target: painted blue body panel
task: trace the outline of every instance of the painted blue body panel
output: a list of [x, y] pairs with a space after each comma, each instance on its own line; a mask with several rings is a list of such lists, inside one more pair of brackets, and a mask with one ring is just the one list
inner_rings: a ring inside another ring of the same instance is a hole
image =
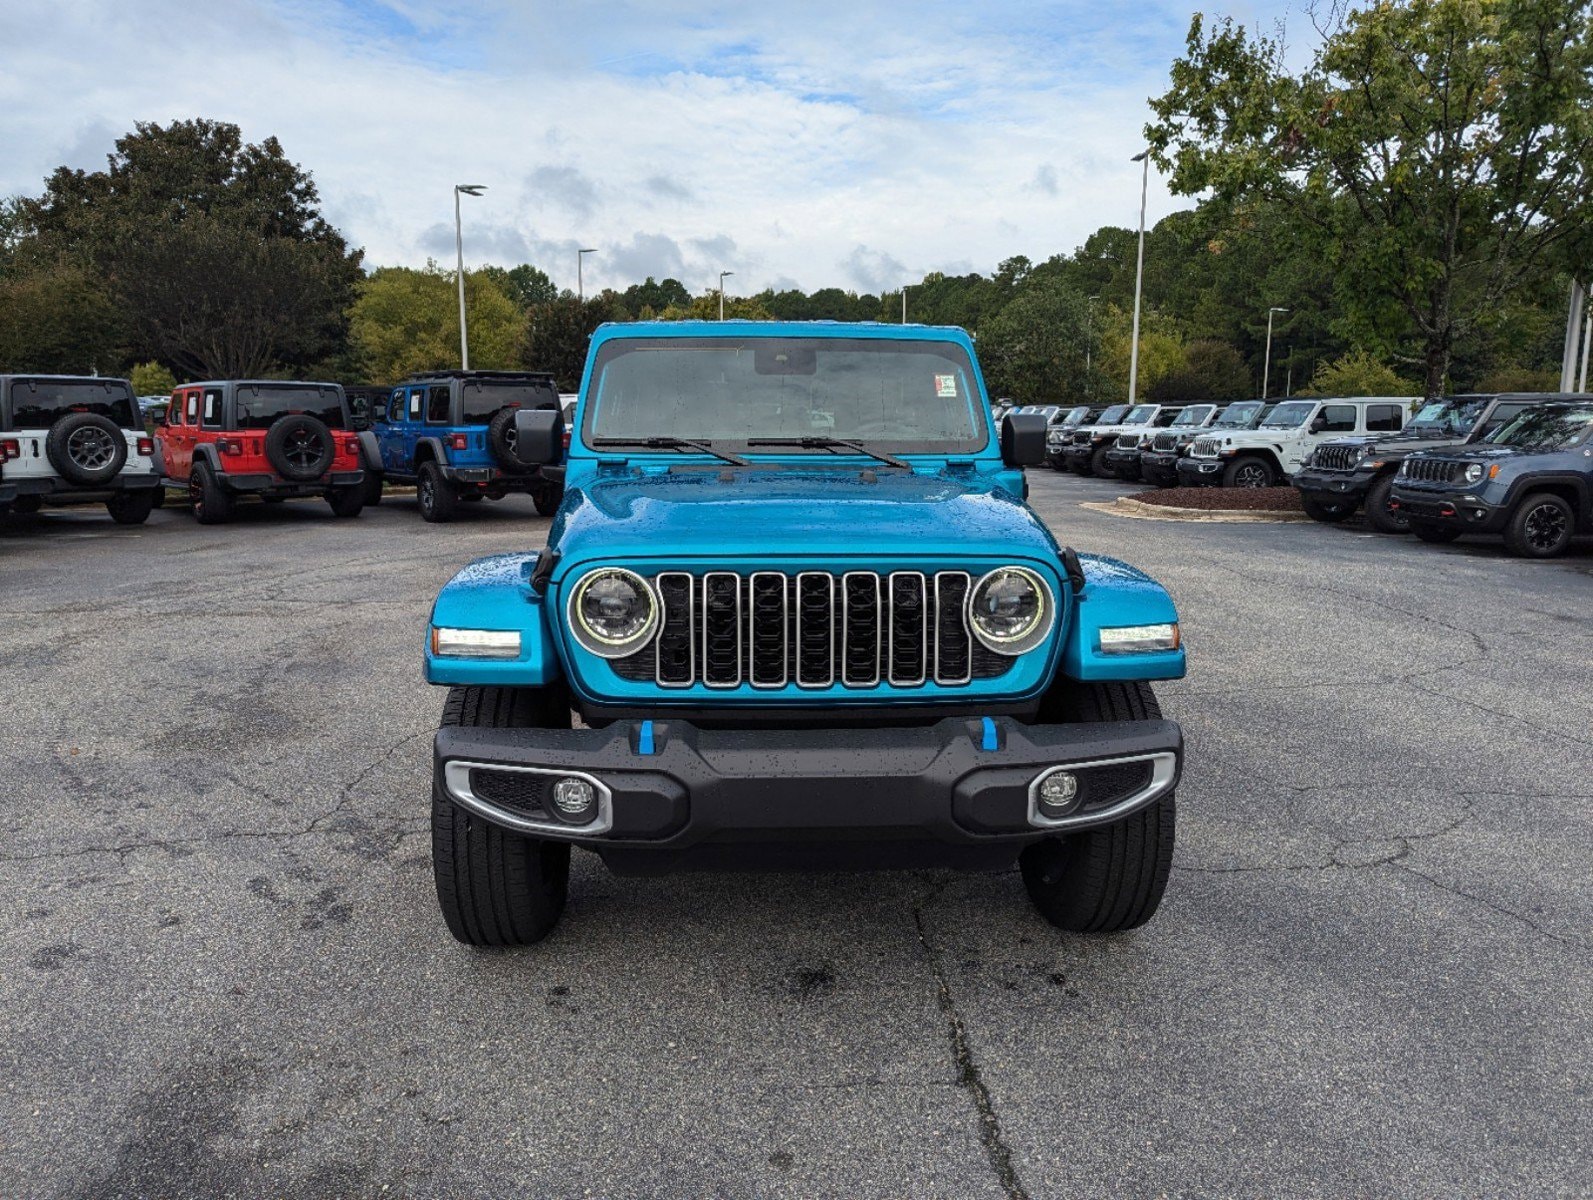
[[[1081, 555], [1087, 582], [1082, 598], [1072, 596], [1053, 535], [1023, 500], [1022, 472], [1004, 466], [982, 379], [977, 384], [989, 435], [983, 450], [958, 456], [906, 455], [913, 473], [890, 470], [861, 455], [756, 454], [754, 468], [735, 468], [699, 453], [595, 451], [580, 438], [594, 363], [603, 344], [620, 338], [794, 337], [942, 340], [960, 345], [978, 368], [971, 341], [961, 329], [819, 322], [646, 322], [601, 327], [594, 336], [577, 406], [564, 495], [547, 544], [561, 556], [544, 597], [528, 587], [538, 554], [505, 555], [474, 562], [445, 587], [433, 608], [433, 625], [522, 631], [522, 656], [516, 661], [439, 660], [427, 653], [426, 674], [432, 684], [540, 685], [564, 677], [579, 697], [602, 704], [635, 706], [709, 706], [961, 705], [1032, 700], [1060, 673], [1084, 681], [1172, 679], [1185, 675], [1184, 652], [1104, 656], [1098, 647], [1101, 627], [1176, 622], [1176, 607], [1164, 589], [1140, 571], [1105, 556]], [[1049, 581], [1059, 607], [1050, 644], [1022, 657], [1002, 676], [961, 686], [788, 688], [661, 688], [621, 677], [609, 662], [582, 649], [566, 636], [563, 604], [577, 578], [600, 564], [621, 564], [648, 576], [665, 569], [750, 571], [967, 570], [975, 574], [1004, 563], [1025, 563]]]

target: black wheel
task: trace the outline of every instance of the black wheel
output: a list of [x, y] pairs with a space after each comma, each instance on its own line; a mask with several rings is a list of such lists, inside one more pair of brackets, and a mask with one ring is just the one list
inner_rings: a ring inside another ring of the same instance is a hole
[[489, 421], [487, 435], [488, 446], [495, 462], [507, 472], [524, 474], [529, 468], [519, 458], [517, 452], [517, 432], [516, 419], [519, 408], [515, 406], [501, 409]]
[[348, 486], [330, 489], [326, 497], [335, 516], [341, 518], [351, 518], [359, 515], [365, 504], [364, 484]]
[[[1135, 928], [1149, 920], [1161, 902], [1172, 864], [1176, 809], [1175, 795], [1170, 792], [1152, 804], [1111, 825], [1051, 838], [1025, 848], [1018, 863], [1029, 896], [1043, 917], [1060, 928], [1076, 932], [1109, 933]], [[1050, 722], [1157, 720], [1162, 716], [1150, 686], [1140, 682], [1075, 684], [1045, 700], [1040, 719]]]
[[417, 502], [423, 520], [434, 523], [446, 522], [453, 518], [457, 510], [458, 495], [452, 486], [443, 476], [441, 470], [435, 462], [429, 461], [421, 465], [417, 479]]
[[1081, 463], [1081, 473], [1103, 478], [1112, 478], [1114, 473], [1106, 466], [1105, 457], [1109, 447], [1102, 447], [1092, 452], [1088, 461], [1088, 470], [1083, 470]]
[[1409, 521], [1410, 532], [1423, 542], [1435, 544], [1447, 544], [1456, 540], [1461, 534], [1461, 530], [1443, 525], [1437, 525], [1413, 519]]
[[1402, 535], [1410, 532], [1410, 520], [1402, 511], [1390, 508], [1393, 474], [1387, 474], [1375, 480], [1368, 492], [1364, 504], [1364, 508], [1369, 524], [1379, 532], [1394, 535]]
[[123, 491], [114, 494], [107, 502], [107, 511], [116, 524], [133, 526], [142, 524], [147, 520], [155, 505], [158, 488]]
[[563, 498], [563, 488], [561, 484], [545, 483], [532, 489], [531, 496], [537, 513], [544, 517], [550, 517], [556, 513]]
[[200, 524], [217, 524], [226, 522], [231, 518], [233, 510], [233, 499], [220, 485], [208, 464], [201, 461], [194, 463], [189, 481], [189, 493], [193, 514]]
[[1276, 481], [1276, 472], [1269, 462], [1264, 459], [1252, 456], [1237, 459], [1225, 469], [1223, 479], [1224, 487], [1251, 488], [1257, 489], [1272, 487]]
[[105, 416], [84, 412], [67, 415], [52, 426], [46, 438], [46, 458], [64, 479], [82, 486], [95, 486], [105, 484], [115, 477], [125, 464], [128, 450], [123, 430]]
[[[570, 844], [525, 836], [494, 824], [453, 803], [434, 778], [432, 797], [433, 866], [438, 901], [450, 933], [463, 944], [486, 947], [527, 945], [542, 940], [556, 926], [565, 906], [569, 872]], [[441, 726], [500, 728], [569, 728], [568, 698], [561, 688], [458, 687], [450, 690], [442, 716]]]
[[1575, 533], [1575, 515], [1571, 504], [1559, 496], [1551, 493], [1536, 493], [1528, 496], [1518, 505], [1505, 530], [1505, 544], [1512, 553], [1522, 557], [1549, 558], [1563, 554]]
[[41, 496], [34, 494], [17, 497], [12, 503], [11, 510], [16, 513], [23, 515], [31, 515], [40, 512], [43, 506], [43, 501]]
[[1307, 495], [1301, 494], [1301, 502], [1304, 512], [1314, 520], [1326, 523], [1339, 523], [1353, 515], [1355, 505], [1344, 502], [1324, 502]]
[[367, 469], [362, 486], [365, 506], [376, 506], [380, 504], [383, 496], [383, 476], [378, 472]]
[[286, 480], [303, 483], [319, 479], [331, 469], [336, 449], [332, 434], [326, 423], [306, 414], [296, 414], [282, 418], [270, 426], [265, 439], [265, 455], [272, 467]]

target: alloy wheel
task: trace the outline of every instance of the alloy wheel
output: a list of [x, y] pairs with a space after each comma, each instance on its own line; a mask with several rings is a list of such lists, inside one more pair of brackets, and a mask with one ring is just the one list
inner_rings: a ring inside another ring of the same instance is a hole
[[1268, 479], [1268, 472], [1265, 467], [1253, 463], [1243, 465], [1235, 472], [1234, 479], [1235, 486], [1242, 488], [1261, 488], [1267, 485]]
[[322, 455], [320, 436], [312, 430], [301, 429], [293, 432], [284, 440], [283, 452], [286, 459], [299, 469], [307, 469], [318, 462]]
[[1564, 511], [1556, 504], [1541, 504], [1530, 510], [1524, 520], [1525, 539], [1534, 550], [1543, 551], [1552, 550], [1560, 544], [1566, 535], [1568, 526]]
[[67, 454], [73, 462], [88, 471], [97, 471], [110, 464], [114, 460], [115, 447], [110, 435], [100, 428], [89, 426], [72, 432], [67, 442]]

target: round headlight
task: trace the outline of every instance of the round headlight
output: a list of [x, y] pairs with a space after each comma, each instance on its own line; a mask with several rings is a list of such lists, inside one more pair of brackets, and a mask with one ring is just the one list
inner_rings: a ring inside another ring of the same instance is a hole
[[1036, 573], [1024, 567], [1010, 566], [995, 569], [983, 576], [969, 593], [967, 617], [971, 630], [987, 648], [1005, 655], [1017, 655], [1033, 649], [1044, 641], [1050, 630], [1054, 615], [1054, 605], [1050, 590]]
[[635, 653], [651, 638], [658, 624], [658, 605], [651, 588], [641, 576], [622, 568], [602, 568], [587, 575], [576, 585], [568, 605], [569, 627], [579, 643], [593, 653], [605, 658], [619, 658]]
[[1474, 463], [1467, 466], [1464, 473], [1464, 478], [1467, 483], [1477, 483], [1483, 479], [1485, 472], [1483, 465]]

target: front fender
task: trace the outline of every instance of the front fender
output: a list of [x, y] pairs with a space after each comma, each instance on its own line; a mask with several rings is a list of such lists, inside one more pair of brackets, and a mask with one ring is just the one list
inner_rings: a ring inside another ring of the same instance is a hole
[[[434, 602], [424, 648], [426, 681], [434, 685], [543, 686], [557, 681], [562, 675], [549, 627], [544, 596], [530, 587], [530, 578], [540, 556], [539, 552], [492, 556], [472, 562], [446, 584]], [[435, 627], [521, 632], [521, 653], [514, 660], [485, 660], [439, 657], [432, 652], [430, 630]]]
[[1086, 583], [1073, 608], [1073, 615], [1063, 646], [1062, 673], [1079, 681], [1118, 681], [1179, 679], [1187, 673], [1184, 649], [1134, 654], [1102, 654], [1100, 647], [1100, 629], [1111, 627], [1175, 623], [1178, 619], [1175, 605], [1166, 590], [1143, 572], [1112, 558], [1096, 555], [1079, 555]]

